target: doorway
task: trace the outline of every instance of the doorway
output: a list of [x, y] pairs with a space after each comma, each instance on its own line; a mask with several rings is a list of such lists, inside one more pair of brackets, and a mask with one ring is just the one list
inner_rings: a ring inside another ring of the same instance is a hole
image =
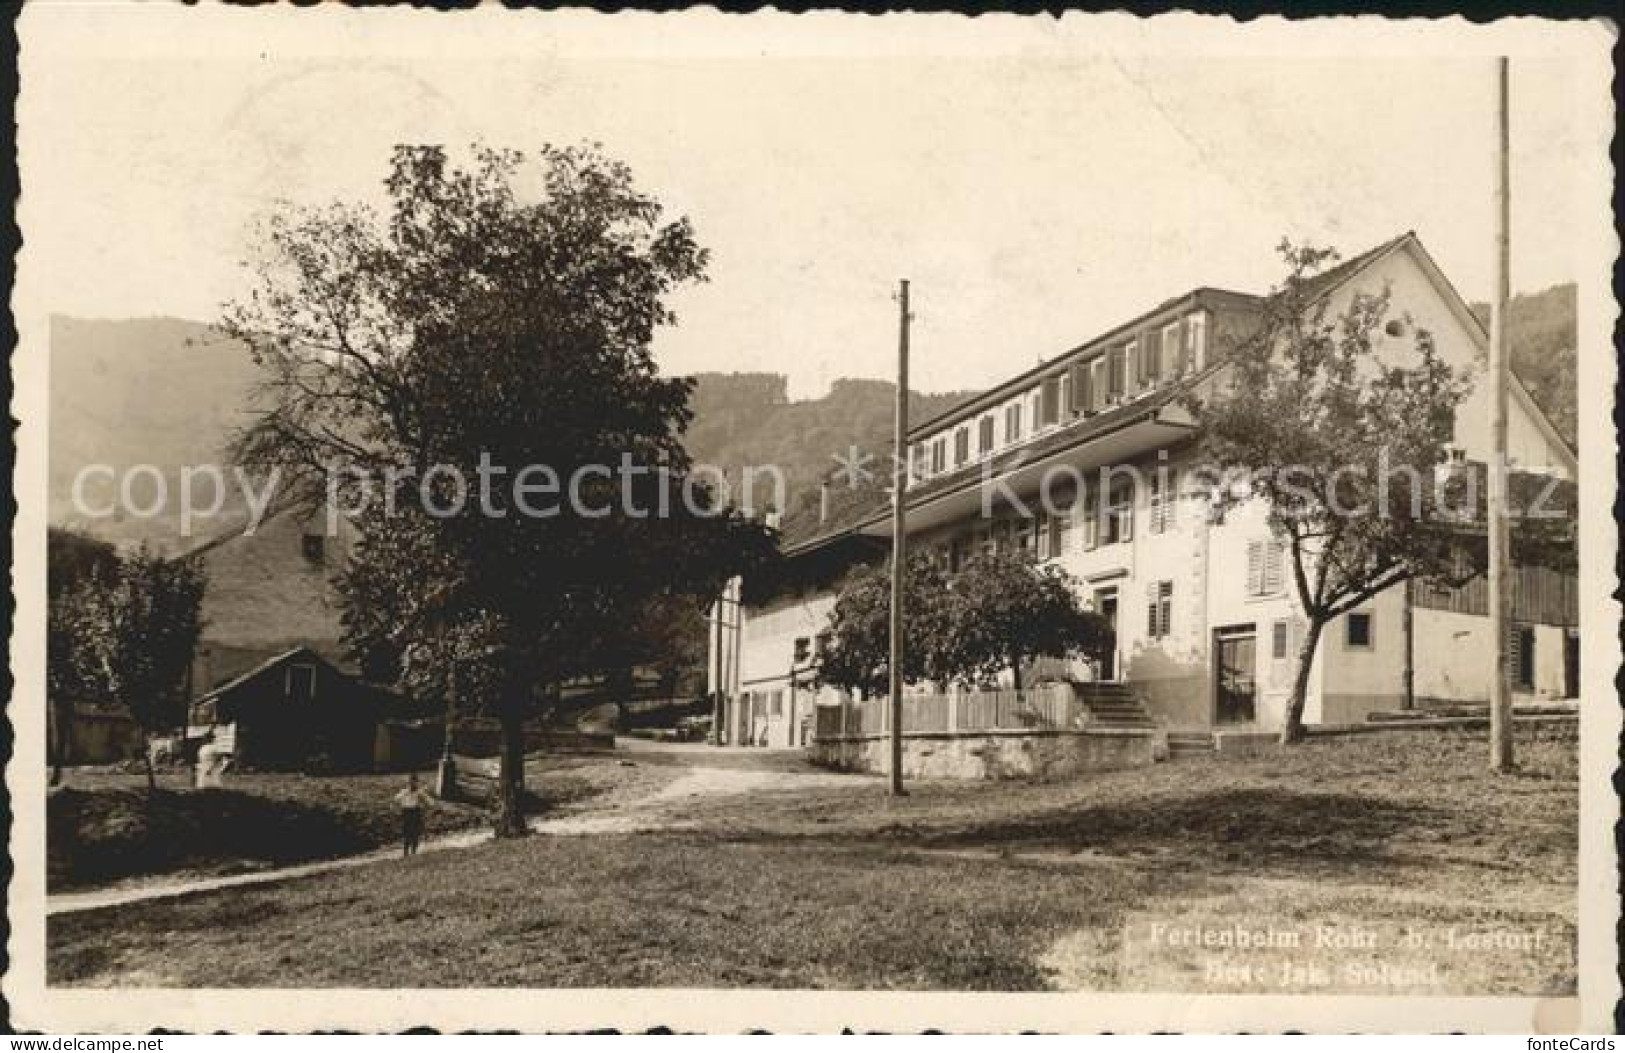
[[1220, 628], [1214, 632], [1214, 722], [1221, 725], [1250, 724], [1256, 720], [1256, 631], [1253, 625]]
[[1101, 656], [1098, 676], [1101, 681], [1115, 682], [1118, 678], [1117, 643], [1118, 615], [1118, 589], [1114, 586], [1095, 590], [1094, 598], [1095, 611], [1108, 622], [1108, 637]]

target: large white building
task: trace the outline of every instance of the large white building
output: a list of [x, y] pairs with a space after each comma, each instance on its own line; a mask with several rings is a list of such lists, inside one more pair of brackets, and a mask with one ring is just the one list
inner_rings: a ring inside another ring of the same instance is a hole
[[[1079, 581], [1093, 607], [1116, 623], [1116, 653], [1102, 667], [1075, 665], [1063, 675], [1124, 682], [1159, 724], [1172, 731], [1277, 730], [1291, 686], [1304, 622], [1296, 607], [1288, 563], [1254, 502], [1215, 520], [1205, 492], [1177, 485], [1194, 455], [1194, 420], [1175, 395], [1181, 385], [1214, 377], [1223, 349], [1255, 329], [1263, 308], [1261, 297], [1203, 287], [1162, 304], [912, 430], [908, 522], [911, 549], [931, 551], [950, 566], [996, 546], [1017, 546], [1060, 564]], [[784, 525], [786, 570], [771, 589], [735, 584], [713, 618], [711, 684], [728, 698], [724, 735], [732, 743], [806, 745], [821, 692], [814, 685], [821, 636], [843, 574], [858, 561], [885, 559], [890, 528], [890, 508], [872, 503], [831, 516], [825, 509]], [[1306, 723], [1348, 723], [1402, 705], [1408, 652], [1418, 703], [1486, 699], [1491, 648], [1481, 579], [1459, 590], [1397, 585], [1329, 626], [1311, 675]], [[1319, 275], [1310, 294], [1338, 313], [1358, 294], [1391, 291], [1393, 313], [1428, 331], [1452, 366], [1481, 375], [1488, 335], [1414, 235], [1407, 233]], [[1537, 568], [1518, 568], [1514, 602], [1513, 673], [1515, 691], [1533, 697], [1566, 697], [1576, 690], [1578, 653], [1575, 579]], [[1509, 453], [1514, 469], [1574, 480], [1577, 459], [1516, 380], [1509, 399]], [[1456, 417], [1453, 458], [1489, 460], [1487, 385], [1478, 383]], [[1058, 514], [983, 513], [984, 492], [991, 487], [1029, 503], [1047, 477]], [[1052, 493], [1057, 474], [1086, 480], [1072, 499]], [[1133, 466], [1139, 480], [1119, 472], [1101, 486], [1101, 467]], [[1408, 330], [1383, 337], [1409, 342]]]

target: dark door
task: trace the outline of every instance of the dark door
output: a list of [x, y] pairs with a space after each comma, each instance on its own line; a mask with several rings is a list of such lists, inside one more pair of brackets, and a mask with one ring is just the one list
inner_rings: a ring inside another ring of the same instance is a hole
[[1566, 698], [1578, 698], [1580, 691], [1580, 643], [1578, 635], [1572, 631], [1565, 634], [1564, 653], [1564, 678]]
[[1244, 631], [1218, 631], [1215, 635], [1215, 722], [1219, 724], [1242, 724], [1254, 722], [1256, 715], [1256, 637], [1252, 629]]
[[1105, 618], [1110, 627], [1109, 637], [1103, 650], [1099, 676], [1102, 681], [1114, 681], [1118, 679], [1116, 646], [1118, 605], [1117, 590], [1114, 588], [1097, 590], [1095, 608], [1097, 612]]

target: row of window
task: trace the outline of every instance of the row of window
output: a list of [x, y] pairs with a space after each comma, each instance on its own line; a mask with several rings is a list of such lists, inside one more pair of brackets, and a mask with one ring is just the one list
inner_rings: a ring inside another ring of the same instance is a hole
[[[1092, 493], [1063, 513], [1051, 514], [1040, 511], [1030, 518], [996, 519], [938, 545], [934, 552], [941, 564], [956, 572], [974, 555], [1011, 551], [1031, 553], [1042, 560], [1062, 555], [1072, 547], [1074, 533], [1080, 534], [1083, 552], [1133, 540], [1136, 514], [1133, 481], [1125, 478], [1114, 484], [1103, 502]], [[1153, 535], [1170, 531], [1175, 523], [1175, 500], [1170, 490], [1156, 477], [1151, 480], [1148, 508], [1149, 529]]]
[[913, 477], [918, 480], [955, 470], [1072, 419], [1091, 415], [1147, 392], [1201, 364], [1206, 350], [1206, 315], [1197, 312], [1113, 346], [1087, 360], [1076, 362], [1042, 380], [998, 409], [956, 426], [953, 430], [916, 443], [911, 449]]

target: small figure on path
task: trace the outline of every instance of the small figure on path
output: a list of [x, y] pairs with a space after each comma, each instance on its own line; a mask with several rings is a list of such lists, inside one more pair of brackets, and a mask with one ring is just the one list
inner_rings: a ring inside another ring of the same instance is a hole
[[423, 829], [425, 810], [433, 805], [433, 799], [428, 792], [420, 788], [416, 772], [409, 775], [408, 787], [396, 794], [394, 800], [401, 812], [402, 824], [403, 857], [414, 856], [417, 852]]

